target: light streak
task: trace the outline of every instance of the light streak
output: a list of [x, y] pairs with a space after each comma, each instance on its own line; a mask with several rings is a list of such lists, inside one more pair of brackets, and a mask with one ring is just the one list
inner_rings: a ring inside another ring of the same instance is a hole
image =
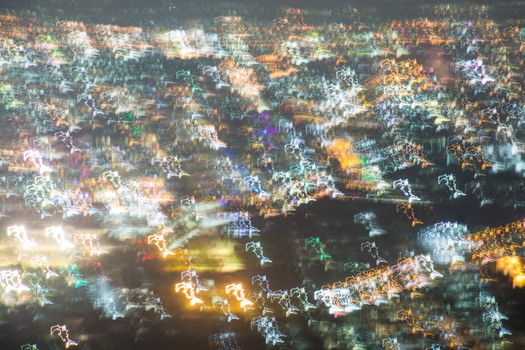
[[162, 254], [162, 257], [165, 258], [172, 255], [175, 255], [175, 253], [167, 248], [167, 245], [166, 238], [168, 234], [174, 232], [170, 228], [163, 226], [160, 233], [150, 235], [147, 237], [148, 243], [148, 244], [156, 246]]
[[246, 310], [254, 305], [254, 303], [246, 298], [245, 296], [245, 292], [243, 288], [241, 283], [234, 283], [226, 286], [225, 287], [225, 291], [227, 295], [231, 295], [232, 296], [240, 302], [240, 306], [246, 311]]
[[74, 246], [71, 242], [66, 239], [66, 235], [62, 227], [60, 226], [52, 226], [45, 228], [45, 236], [53, 238], [58, 244], [61, 250], [68, 250], [73, 248]]
[[361, 251], [365, 251], [364, 250], [368, 251], [373, 258], [376, 259], [376, 265], [379, 265], [383, 263], [387, 263], [387, 261], [379, 255], [379, 250], [374, 241], [370, 242], [365, 242], [361, 244]]
[[462, 196], [465, 196], [466, 194], [457, 188], [456, 179], [454, 175], [455, 174], [444, 174], [439, 176], [438, 177], [438, 183], [444, 185], [452, 192], [452, 196], [455, 200], [456, 199]]
[[79, 233], [74, 236], [75, 241], [79, 241], [85, 253], [87, 253], [90, 257], [103, 255], [109, 253], [100, 247], [99, 239], [96, 234], [92, 233]]
[[309, 302], [308, 297], [308, 296], [304, 287], [298, 288], [300, 287], [295, 287], [291, 289], [290, 288], [289, 293], [291, 298], [295, 297], [302, 304], [304, 311], [308, 311], [311, 309], [317, 308], [315, 307], [317, 306]]
[[24, 161], [29, 160], [30, 160], [38, 171], [40, 175], [44, 175], [43, 174], [52, 172], [52, 169], [48, 166], [43, 164], [43, 159], [39, 151], [37, 150], [29, 150], [24, 152], [23, 157]]
[[65, 345], [66, 350], [67, 349], [72, 346], [76, 346], [79, 344], [78, 343], [69, 338], [69, 332], [66, 325], [62, 325], [56, 324], [58, 325], [51, 326], [50, 329], [50, 335], [58, 335]]
[[182, 281], [184, 282], [180, 282], [175, 285], [175, 291], [178, 293], [183, 293], [185, 296], [189, 301], [191, 306], [194, 306], [198, 304], [203, 304], [203, 300], [197, 297], [196, 294], [196, 287], [192, 284], [194, 283]]
[[320, 261], [330, 260], [333, 258], [325, 251], [326, 245], [322, 242], [321, 241], [319, 237], [309, 237], [304, 240], [304, 247], [313, 249], [314, 253], [319, 256]]
[[45, 277], [47, 279], [58, 276], [59, 275], [50, 269], [48, 260], [46, 256], [38, 255], [31, 258], [31, 263], [37, 265], [38, 265]]
[[393, 181], [392, 185], [394, 189], [395, 189], [399, 188], [408, 199], [408, 203], [410, 204], [414, 201], [417, 201], [421, 199], [417, 196], [412, 193], [412, 188], [408, 180], [409, 179], [399, 179], [394, 181]]
[[214, 307], [218, 306], [227, 318], [228, 323], [232, 321], [233, 320], [237, 320], [240, 318], [231, 312], [231, 307], [227, 299], [224, 299], [220, 297], [217, 296], [213, 298], [213, 303]]
[[412, 228], [413, 227], [417, 225], [422, 224], [423, 224], [423, 221], [422, 221], [415, 216], [415, 212], [414, 209], [410, 203], [402, 203], [404, 204], [400, 204], [396, 205], [396, 212], [401, 212], [410, 220]]
[[246, 251], [252, 251], [255, 255], [260, 261], [261, 266], [267, 263], [271, 263], [272, 261], [268, 258], [264, 256], [263, 248], [262, 247], [260, 242], [253, 241], [251, 242], [246, 243], [245, 248]]
[[292, 305], [291, 300], [291, 293], [287, 290], [279, 290], [275, 291], [267, 291], [267, 298], [271, 300], [272, 302], [277, 300], [277, 302], [280, 306], [285, 312], [285, 316], [287, 317], [291, 315], [296, 314], [300, 310], [296, 306]]
[[13, 237], [15, 241], [21, 245], [22, 249], [31, 249], [36, 247], [36, 243], [28, 238], [27, 236], [27, 232], [25, 226], [21, 225], [12, 225], [14, 226], [9, 226], [7, 229], [7, 233], [8, 237]]

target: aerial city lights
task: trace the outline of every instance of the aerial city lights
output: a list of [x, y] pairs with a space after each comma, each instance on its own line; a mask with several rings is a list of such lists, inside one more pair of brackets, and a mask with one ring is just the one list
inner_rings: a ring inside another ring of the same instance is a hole
[[525, 327], [520, 317], [525, 289], [525, 1], [501, 2], [364, 1], [288, 2], [170, 1], [43, 0], [36, 2], [9, 2], [0, 11], [0, 349], [266, 349], [525, 349]]

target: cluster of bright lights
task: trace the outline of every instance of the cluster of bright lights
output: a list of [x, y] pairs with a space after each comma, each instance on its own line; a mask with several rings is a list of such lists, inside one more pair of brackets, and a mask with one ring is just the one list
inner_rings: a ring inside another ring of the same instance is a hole
[[325, 304], [331, 314], [338, 315], [343, 315], [362, 308], [365, 305], [371, 304], [376, 305], [387, 302], [396, 297], [404, 290], [412, 292], [432, 283], [432, 280], [443, 275], [434, 270], [432, 261], [429, 256], [419, 255], [414, 257], [403, 258], [395, 265], [391, 267], [383, 265], [348, 278], [343, 282], [338, 282], [315, 291], [314, 295], [315, 299], [320, 301]]
[[434, 261], [440, 264], [449, 264], [464, 261], [464, 255], [473, 248], [473, 243], [468, 241], [467, 236], [468, 230], [466, 226], [458, 223], [446, 222], [440, 222], [421, 230], [418, 234], [418, 239], [420, 244], [431, 254]]
[[266, 344], [270, 344], [274, 345], [280, 344], [284, 342], [284, 334], [278, 329], [277, 324], [275, 317], [259, 316], [252, 319], [251, 324], [252, 328], [254, 328], [265, 338]]
[[198, 304], [203, 304], [203, 300], [197, 297], [196, 287], [190, 282], [182, 281], [184, 282], [180, 282], [175, 285], [175, 292], [179, 293], [183, 293], [185, 295], [186, 299], [188, 299], [191, 306], [194, 306]]
[[[77, 233], [74, 237], [74, 242], [70, 241], [62, 226], [49, 226], [44, 229], [44, 237], [53, 240], [61, 251], [71, 252], [77, 249], [81, 250], [84, 254], [90, 257], [99, 256], [108, 252], [100, 247], [99, 240], [96, 234], [90, 233]], [[27, 229], [22, 225], [12, 225], [7, 228], [7, 234], [20, 246], [22, 250], [35, 250], [38, 246], [37, 242], [28, 238]], [[49, 264], [45, 256], [37, 255], [31, 259], [32, 263], [38, 265], [47, 278], [55, 276], [55, 273], [49, 269]], [[79, 243], [77, 246], [75, 243]]]
[[398, 318], [406, 323], [411, 327], [411, 331], [413, 334], [420, 333], [442, 339], [450, 349], [465, 349], [464, 345], [464, 341], [460, 335], [453, 320], [451, 320], [443, 316], [437, 316], [429, 317], [424, 313], [420, 313], [411, 308], [407, 308], [398, 312]]
[[483, 150], [481, 145], [471, 145], [467, 143], [459, 143], [448, 146], [448, 152], [452, 153], [459, 162], [462, 169], [472, 169], [476, 171], [483, 171], [487, 169], [492, 167], [492, 163], [486, 160], [485, 154]]
[[105, 43], [112, 52], [113, 52], [115, 59], [121, 59], [124, 61], [137, 61], [146, 54], [150, 46], [144, 41], [144, 34], [140, 28], [135, 28], [138, 30], [123, 32], [117, 32], [108, 28], [110, 30], [104, 32], [108, 33], [105, 39]]
[[252, 285], [257, 285], [260, 290], [256, 295], [256, 302], [262, 309], [262, 315], [270, 314], [268, 315], [274, 314], [274, 310], [268, 305], [277, 303], [277, 304], [281, 309], [286, 317], [296, 314], [302, 311], [306, 312], [311, 309], [316, 308], [316, 306], [309, 301], [307, 290], [303, 287], [297, 287], [287, 290], [279, 290], [271, 291], [266, 275], [257, 275], [252, 277]]
[[397, 156], [401, 163], [403, 168], [408, 168], [412, 166], [417, 165], [421, 166], [421, 168], [425, 168], [429, 167], [433, 164], [425, 158], [424, 152], [422, 146], [413, 142], [407, 141], [398, 141], [395, 146], [397, 149]]
[[329, 82], [324, 81], [322, 88], [325, 93], [326, 98], [318, 102], [315, 108], [321, 114], [329, 117], [328, 125], [333, 127], [338, 125], [359, 114], [367, 111], [362, 98], [364, 89], [357, 81], [357, 76], [355, 72], [348, 67], [344, 67], [336, 72], [336, 82]]
[[216, 49], [218, 39], [216, 34], [205, 33], [202, 29], [187, 30], [179, 29], [160, 34], [155, 36], [155, 41], [161, 44], [165, 55], [169, 58], [173, 58], [178, 57], [184, 59], [194, 59], [202, 57], [208, 57], [217, 55]]
[[238, 238], [246, 236], [250, 238], [254, 235], [258, 235], [260, 231], [252, 225], [250, 216], [248, 212], [234, 212], [230, 214], [231, 218], [231, 222], [227, 230], [227, 234], [232, 237]]
[[258, 194], [259, 198], [262, 198], [270, 196], [269, 195], [263, 188], [262, 182], [261, 181], [257, 175], [253, 176], [248, 176], [243, 179], [243, 182], [249, 192], [254, 192]]
[[326, 149], [328, 154], [337, 159], [339, 163], [342, 170], [349, 173], [356, 170], [361, 163], [361, 158], [353, 152], [352, 144], [349, 141], [340, 139], [334, 139], [331, 144], [327, 145]]
[[189, 174], [182, 169], [182, 165], [183, 159], [176, 156], [165, 156], [167, 157], [153, 158], [151, 162], [152, 165], [157, 165], [165, 172], [168, 179], [170, 179], [173, 177], [181, 178], [185, 176], [189, 176]]
[[[260, 100], [260, 93], [264, 86], [257, 81], [256, 73], [254, 69], [250, 67], [242, 66], [236, 64], [231, 60], [225, 60], [219, 66], [224, 73], [224, 77], [229, 81], [231, 91], [259, 105], [262, 104]], [[250, 60], [248, 55], [244, 56]]]
[[[525, 202], [504, 197], [501, 192], [520, 196], [519, 180], [508, 186], [488, 186], [490, 173], [515, 167], [516, 173], [524, 173], [520, 128], [525, 120], [521, 85], [515, 82], [518, 55], [507, 51], [523, 47], [524, 30], [517, 25], [500, 30], [482, 7], [475, 7], [477, 21], [392, 20], [382, 24], [334, 24], [325, 28], [304, 17], [310, 13], [299, 8], [288, 9], [263, 32], [264, 26], [247, 25], [241, 16], [215, 17], [216, 33], [181, 28], [159, 33], [152, 29], [60, 21], [51, 29], [31, 18], [31, 25], [17, 27], [26, 19], [12, 15], [0, 15], [3, 27], [0, 65], [6, 76], [39, 77], [0, 82], [0, 101], [7, 116], [23, 123], [15, 132], [38, 135], [11, 149], [25, 149], [22, 157], [12, 150], [14, 161], [2, 153], [1, 165], [8, 165], [8, 174], [1, 179], [7, 198], [23, 193], [25, 206], [35, 209], [42, 219], [59, 214], [65, 219], [96, 214], [109, 234], [168, 259], [181, 253], [187, 266], [175, 288], [193, 306], [206, 311], [208, 299], [230, 321], [240, 319], [231, 311], [238, 306], [253, 317], [251, 324], [273, 346], [284, 342], [275, 317], [305, 314], [318, 305], [309, 301], [311, 288], [305, 275], [303, 287], [271, 290], [266, 276], [254, 276], [251, 284], [260, 290], [252, 295], [238, 282], [218, 288], [205, 293], [185, 245], [197, 235], [223, 229], [230, 238], [243, 239], [245, 251], [253, 253], [261, 266], [271, 263], [256, 236], [262, 232], [252, 224], [253, 212], [265, 217], [291, 214], [296, 208], [327, 196], [400, 202], [388, 196], [396, 189], [405, 197], [395, 208], [414, 226], [424, 223], [416, 217], [414, 202], [432, 198], [436, 188], [446, 189], [454, 200], [472, 193], [484, 205], [503, 201], [517, 208]], [[481, 268], [495, 261], [496, 269], [511, 278], [514, 287], [525, 286], [525, 270], [520, 256], [525, 239], [522, 221], [469, 234], [465, 225], [447, 222], [434, 224], [418, 232], [419, 243], [432, 258], [422, 255], [404, 257], [389, 267], [373, 240], [359, 247], [370, 255], [377, 266], [340, 258], [340, 253], [332, 243], [333, 258], [319, 236], [305, 238], [303, 250], [324, 263], [325, 270], [351, 271], [352, 276], [314, 291], [314, 298], [336, 316], [391, 301], [406, 291], [413, 298], [440, 276], [432, 262], [458, 268], [468, 257]], [[70, 286], [85, 288], [95, 310], [114, 320], [142, 310], [170, 318], [158, 296], [146, 288], [129, 289], [111, 286], [109, 277], [81, 274], [90, 270], [75, 257], [101, 271], [106, 259], [92, 259], [107, 253], [94, 233], [71, 233], [61, 226], [48, 226], [42, 233], [69, 260], [60, 271]], [[7, 237], [17, 245], [21, 267], [30, 259], [31, 269], [0, 269], [1, 296], [21, 299], [29, 293], [42, 306], [52, 303], [48, 298], [55, 276], [55, 257], [29, 253], [49, 248], [21, 224], [7, 227]], [[428, 317], [423, 311], [408, 309], [397, 314], [413, 331], [440, 341], [432, 350], [445, 346], [460, 348], [463, 342], [447, 316]], [[448, 52], [459, 74], [454, 86], [444, 88], [433, 68], [441, 59], [433, 56], [431, 65], [414, 58], [408, 48], [421, 43]], [[447, 168], [430, 189], [414, 177], [398, 179], [398, 172], [412, 167], [423, 173], [442, 157], [426, 153], [440, 148], [448, 153]], [[501, 337], [507, 333], [494, 297], [479, 295], [485, 325]], [[364, 226], [370, 238], [384, 234], [373, 211], [355, 213], [354, 223]], [[234, 333], [225, 332], [210, 336], [211, 347], [238, 350]], [[462, 183], [471, 172], [461, 175], [461, 185], [448, 167], [453, 157], [463, 169], [474, 170], [474, 181]], [[55, 325], [49, 331], [62, 339], [66, 347], [75, 346], [65, 325]], [[103, 125], [111, 127], [111, 136], [94, 134], [94, 146], [82, 135]], [[188, 61], [178, 70], [165, 69], [164, 58]], [[388, 337], [381, 343], [386, 350], [400, 350], [398, 339]], [[432, 7], [444, 16], [458, 10], [448, 5]], [[228, 146], [232, 136], [231, 120], [242, 141]], [[344, 16], [360, 14], [361, 9], [344, 7]], [[333, 337], [351, 336], [347, 328], [340, 328]], [[46, 79], [45, 90], [30, 81]], [[429, 133], [441, 139], [440, 143], [427, 142]], [[189, 182], [187, 169], [199, 169]], [[380, 131], [377, 140], [370, 137], [369, 130]], [[21, 350], [36, 350], [36, 345], [25, 344]], [[71, 169], [61, 164], [67, 159], [75, 164]], [[165, 259], [167, 270], [175, 260]], [[324, 70], [325, 61], [335, 69]], [[156, 259], [146, 253], [143, 261]], [[202, 60], [193, 65], [188, 60]]]
[[472, 255], [472, 260], [480, 265], [484, 265], [490, 262], [496, 261], [499, 258], [512, 255], [516, 255], [516, 251], [522, 248], [523, 244], [525, 241], [525, 224], [524, 220], [519, 220], [503, 226], [492, 228], [488, 228], [484, 230], [472, 233], [467, 236], [468, 241], [473, 244]]
[[55, 207], [55, 202], [54, 195], [56, 194], [54, 182], [48, 177], [44, 176], [35, 176], [32, 183], [26, 186], [24, 192], [24, 200], [26, 204], [34, 208], [40, 213], [42, 218], [49, 216], [51, 216], [49, 210]]
[[19, 270], [9, 269], [5, 269], [0, 271], [0, 287], [3, 292], [7, 294], [14, 292], [14, 293], [19, 294], [31, 290], [24, 284], [23, 279], [23, 275]]
[[491, 76], [490, 76], [481, 58], [471, 60], [463, 61], [459, 61], [457, 64], [457, 68], [461, 70], [465, 74], [469, 80], [469, 84], [474, 85], [478, 84], [485, 85], [489, 83], [492, 83], [496, 80]]
[[63, 213], [63, 218], [66, 219], [80, 215], [84, 216], [88, 216], [102, 213], [97, 208], [93, 207], [92, 199], [88, 193], [80, 190], [79, 188], [73, 188], [63, 192], [55, 192], [55, 205], [61, 208]]
[[198, 124], [193, 127], [193, 133], [194, 137], [205, 145], [215, 150], [226, 147], [225, 143], [219, 139], [217, 131], [213, 125], [204, 125]]

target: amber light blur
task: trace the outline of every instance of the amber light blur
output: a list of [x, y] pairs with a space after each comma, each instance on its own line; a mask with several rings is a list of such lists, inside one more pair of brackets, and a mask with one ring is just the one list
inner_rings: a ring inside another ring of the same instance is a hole
[[502, 271], [505, 275], [509, 275], [512, 279], [513, 283], [513, 287], [521, 287], [525, 286], [525, 275], [522, 261], [521, 261], [520, 257], [516, 256], [505, 256], [497, 260], [496, 267], [497, 271]]
[[351, 143], [345, 140], [339, 139], [335, 139], [333, 144], [327, 147], [327, 150], [330, 155], [336, 158], [339, 162], [342, 169], [348, 172], [355, 168], [359, 166], [361, 162], [359, 156], [353, 153], [353, 151]]

